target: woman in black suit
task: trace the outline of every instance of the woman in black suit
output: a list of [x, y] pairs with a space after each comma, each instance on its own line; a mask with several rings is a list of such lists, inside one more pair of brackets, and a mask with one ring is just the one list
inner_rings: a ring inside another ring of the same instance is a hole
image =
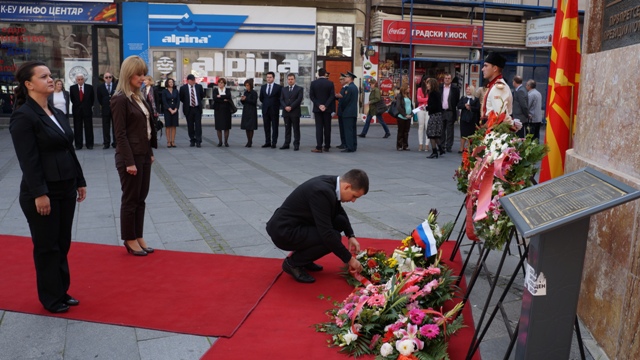
[[475, 88], [470, 84], [465, 90], [466, 95], [461, 98], [456, 107], [461, 110], [460, 133], [461, 131], [461, 144], [459, 154], [465, 147], [465, 142], [470, 142], [466, 138], [474, 134], [480, 121], [480, 102], [478, 98], [474, 96]]
[[49, 106], [54, 107], [60, 110], [68, 118], [70, 101], [69, 92], [64, 89], [63, 83], [61, 79], [56, 79], [54, 82], [54, 92], [47, 98]]
[[144, 256], [155, 251], [148, 246], [143, 236], [144, 216], [146, 205], [145, 201], [149, 191], [150, 183], [151, 165], [154, 160], [152, 148], [157, 148], [157, 135], [153, 110], [140, 90], [148, 70], [145, 61], [137, 56], [130, 56], [122, 63], [119, 82], [110, 104], [115, 129], [116, 143], [115, 163], [120, 179], [122, 192], [120, 216], [121, 228], [121, 237], [128, 252], [133, 255]]
[[174, 80], [170, 78], [165, 81], [165, 88], [162, 92], [162, 99], [167, 141], [167, 147], [172, 148], [176, 148], [175, 142], [176, 128], [179, 124], [179, 113], [178, 113], [180, 101], [179, 96], [179, 91], [176, 89]]
[[244, 81], [245, 91], [241, 98], [241, 102], [243, 105], [241, 123], [241, 129], [245, 129], [248, 141], [245, 147], [252, 147], [252, 140], [254, 132], [258, 128], [257, 113], [257, 106], [258, 94], [253, 88], [253, 79], [248, 79]]
[[231, 90], [226, 88], [226, 79], [222, 78], [219, 78], [218, 83], [218, 87], [213, 89], [214, 110], [215, 128], [216, 129], [219, 142], [217, 146], [222, 147], [222, 133], [224, 130], [224, 143], [225, 147], [229, 147], [228, 140], [229, 134], [231, 127], [231, 101], [233, 101], [231, 95]]
[[22, 64], [16, 73], [16, 78], [19, 83], [15, 90], [16, 102], [10, 121], [10, 130], [14, 146], [23, 174], [21, 183], [19, 200], [21, 208], [28, 222], [34, 247], [33, 253], [35, 265], [39, 300], [46, 309], [54, 314], [68, 311], [70, 306], [79, 305], [79, 301], [67, 294], [70, 284], [70, 277], [67, 256], [71, 243], [71, 233], [76, 201], [81, 202], [86, 198], [86, 183], [73, 146], [74, 136], [67, 119], [62, 112], [48, 104], [47, 99], [54, 91], [54, 82], [47, 66], [43, 62], [30, 61]]

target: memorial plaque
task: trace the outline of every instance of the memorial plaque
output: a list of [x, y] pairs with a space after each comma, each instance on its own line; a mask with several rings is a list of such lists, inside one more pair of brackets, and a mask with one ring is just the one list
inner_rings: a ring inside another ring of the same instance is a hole
[[527, 237], [571, 221], [603, 210], [631, 200], [640, 197], [640, 192], [590, 168], [586, 168], [504, 197], [500, 201], [520, 232]]
[[605, 0], [602, 30], [601, 50], [609, 50], [635, 44], [640, 43], [640, 0]]

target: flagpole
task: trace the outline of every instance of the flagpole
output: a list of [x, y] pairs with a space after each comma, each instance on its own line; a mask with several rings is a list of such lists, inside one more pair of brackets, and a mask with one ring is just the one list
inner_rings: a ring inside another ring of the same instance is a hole
[[[571, 149], [573, 146], [573, 138], [574, 132], [573, 134], [574, 120], [574, 104], [575, 88], [575, 84], [572, 84], [571, 87], [570, 111], [569, 135], [569, 140], [568, 149]], [[565, 153], [565, 157], [566, 159], [566, 155]]]

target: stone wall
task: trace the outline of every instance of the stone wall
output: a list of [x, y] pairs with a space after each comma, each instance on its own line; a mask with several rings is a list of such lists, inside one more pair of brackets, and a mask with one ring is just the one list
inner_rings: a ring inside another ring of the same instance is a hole
[[[600, 52], [603, 0], [593, 0], [590, 4], [585, 25], [578, 113], [573, 149], [567, 152], [565, 167], [566, 173], [588, 166], [592, 167], [640, 190], [640, 77], [637, 72], [640, 67], [640, 44]], [[637, 328], [640, 323], [640, 201], [634, 201], [594, 216], [591, 220], [578, 313], [581, 319], [592, 333], [595, 339], [611, 359], [640, 359], [640, 333]]]

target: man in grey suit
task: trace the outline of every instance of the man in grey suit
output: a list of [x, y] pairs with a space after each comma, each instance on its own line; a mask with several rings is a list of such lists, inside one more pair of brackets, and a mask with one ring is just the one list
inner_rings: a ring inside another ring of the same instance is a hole
[[335, 88], [333, 83], [326, 77], [327, 73], [323, 67], [318, 70], [318, 78], [311, 83], [310, 88], [310, 99], [313, 103], [313, 110], [316, 129], [316, 139], [317, 143], [315, 148], [310, 151], [316, 153], [323, 153], [323, 137], [324, 139], [324, 151], [329, 151], [331, 139], [331, 110], [335, 100]]
[[526, 82], [526, 88], [528, 92], [528, 101], [529, 117], [528, 121], [523, 128], [527, 128], [527, 133], [533, 134], [533, 139], [539, 139], [540, 135], [540, 128], [542, 121], [543, 117], [542, 106], [542, 97], [540, 92], [536, 88], [536, 80], [531, 79]]
[[300, 143], [300, 128], [301, 106], [303, 99], [303, 88], [295, 84], [296, 80], [295, 74], [288, 74], [287, 79], [288, 86], [284, 87], [281, 92], [281, 96], [280, 100], [283, 111], [283, 117], [285, 125], [285, 140], [283, 146], [279, 148], [283, 150], [290, 148], [292, 127], [293, 127], [294, 141], [293, 140], [294, 151], [298, 151]]
[[[523, 85], [523, 79], [519, 76], [515, 76], [512, 83], [515, 90], [514, 89], [513, 99], [512, 118], [518, 120], [523, 124], [527, 122], [529, 118], [529, 114], [528, 97], [527, 92]], [[525, 137], [524, 127], [517, 132], [518, 137]]]

